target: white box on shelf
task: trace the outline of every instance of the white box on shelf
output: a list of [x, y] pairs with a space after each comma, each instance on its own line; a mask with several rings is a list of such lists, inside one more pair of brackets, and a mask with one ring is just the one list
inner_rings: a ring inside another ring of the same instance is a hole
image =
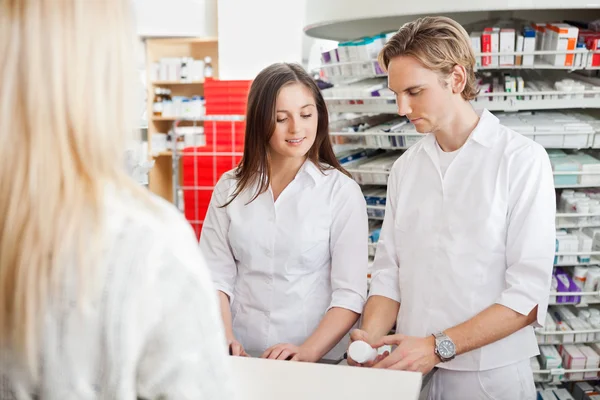
[[[481, 42], [481, 38], [482, 32], [473, 32], [470, 34], [471, 46], [473, 49], [474, 53], [481, 53], [482, 51]], [[481, 67], [482, 65], [482, 57], [480, 56], [476, 56], [476, 67]]]
[[[590, 347], [586, 345], [579, 345], [578, 347], [581, 352], [586, 358], [585, 369], [597, 369], [600, 364], [600, 355]], [[585, 372], [583, 378], [585, 379], [596, 378], [599, 374], [596, 372]]]
[[562, 364], [562, 358], [555, 346], [551, 345], [545, 345], [543, 346], [539, 346], [541, 367], [546, 370], [561, 368]]
[[[499, 45], [500, 53], [504, 52], [511, 53], [515, 51], [515, 34], [516, 34], [514, 29], [501, 29], [499, 35]], [[502, 66], [515, 66], [515, 55], [502, 56], [502, 54], [499, 58], [499, 64]]]
[[[524, 37], [521, 33], [517, 33], [515, 49], [516, 52], [523, 52], [524, 42]], [[523, 55], [517, 55], [515, 58], [515, 65], [519, 66], [523, 65]]]
[[[580, 351], [576, 345], [562, 345], [563, 353], [563, 365], [565, 369], [573, 369], [575, 370], [584, 369], [587, 361], [586, 356]], [[571, 380], [583, 380], [584, 374], [580, 372], [576, 373], [568, 373], [567, 378]]]
[[[546, 23], [534, 23], [532, 26], [535, 32], [535, 51], [542, 51], [546, 50]], [[539, 55], [535, 56], [535, 61], [541, 61], [546, 60], [547, 56], [543, 55]]]
[[[491, 48], [493, 53], [499, 53], [500, 47], [500, 28], [494, 27], [493, 29], [492, 27], [491, 38]], [[491, 66], [495, 67], [499, 66], [499, 56], [492, 56], [491, 61]]]
[[[523, 31], [523, 53], [533, 53], [536, 49], [536, 31], [533, 29], [525, 27]], [[535, 56], [532, 54], [524, 54], [523, 57], [523, 61], [522, 66], [534, 66], [534, 60]]]
[[[576, 48], [579, 29], [576, 27], [571, 26], [567, 24], [548, 24], [547, 29], [549, 40], [548, 50], [565, 52], [571, 50], [575, 50]], [[568, 66], [570, 67], [574, 65], [574, 53], [569, 54], [563, 53], [550, 56], [550, 63], [555, 66]]]

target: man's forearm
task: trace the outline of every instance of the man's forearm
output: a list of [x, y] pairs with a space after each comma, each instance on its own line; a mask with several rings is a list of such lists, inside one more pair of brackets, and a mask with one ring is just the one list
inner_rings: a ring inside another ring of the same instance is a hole
[[377, 341], [382, 337], [388, 334], [394, 325], [396, 321], [400, 307], [400, 303], [386, 297], [374, 295], [369, 298], [365, 306], [363, 313], [363, 317], [361, 325], [361, 330], [367, 332], [371, 341]]
[[535, 322], [537, 315], [537, 306], [526, 316], [502, 305], [494, 304], [466, 322], [444, 331], [453, 341], [456, 347], [456, 353], [459, 355], [482, 347], [502, 339], [519, 330]]

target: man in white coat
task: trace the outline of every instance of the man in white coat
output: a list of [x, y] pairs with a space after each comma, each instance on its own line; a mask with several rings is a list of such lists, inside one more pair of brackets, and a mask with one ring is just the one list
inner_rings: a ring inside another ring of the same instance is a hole
[[[388, 71], [389, 87], [396, 95], [399, 115], [408, 117], [419, 133], [428, 133], [396, 161], [389, 178], [386, 211], [373, 269], [371, 287], [360, 330], [353, 331], [352, 340], [365, 340], [376, 348], [385, 344], [397, 346], [393, 352], [376, 360], [374, 367], [427, 372], [438, 367], [431, 381], [430, 399], [457, 400], [480, 399], [536, 399], [529, 358], [539, 354], [533, 327], [542, 326], [545, 320], [555, 252], [555, 196], [551, 166], [546, 152], [540, 145], [501, 125], [496, 117], [486, 110], [475, 111], [470, 102], [477, 94], [474, 72], [475, 59], [466, 30], [455, 21], [442, 17], [426, 17], [404, 25], [385, 46], [380, 55], [380, 65]], [[385, 336], [395, 324], [397, 335]]]

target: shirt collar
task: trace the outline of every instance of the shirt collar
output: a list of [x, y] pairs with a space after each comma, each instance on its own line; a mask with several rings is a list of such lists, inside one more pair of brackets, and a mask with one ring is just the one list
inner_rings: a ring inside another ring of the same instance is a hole
[[[467, 142], [471, 140], [489, 148], [494, 144], [497, 136], [497, 126], [500, 120], [486, 109], [475, 111], [480, 118], [475, 128], [468, 137]], [[423, 139], [426, 150], [431, 153], [436, 153], [436, 142], [435, 135], [430, 133]]]
[[492, 147], [497, 137], [497, 127], [499, 123], [499, 119], [488, 111], [486, 108], [482, 110], [477, 110], [476, 112], [480, 118], [478, 123], [475, 128], [471, 134], [469, 139], [474, 141], [486, 147]]
[[325, 173], [320, 170], [308, 157], [300, 169], [298, 175], [305, 174], [309, 176], [312, 180], [315, 185], [317, 185], [325, 178]]

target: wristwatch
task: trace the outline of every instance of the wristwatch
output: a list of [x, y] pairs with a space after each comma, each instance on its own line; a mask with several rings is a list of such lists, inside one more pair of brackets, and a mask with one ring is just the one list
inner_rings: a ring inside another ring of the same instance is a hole
[[450, 361], [455, 358], [456, 354], [456, 348], [454, 343], [444, 332], [439, 332], [432, 335], [435, 337], [435, 354], [439, 356], [442, 362], [446, 362]]

